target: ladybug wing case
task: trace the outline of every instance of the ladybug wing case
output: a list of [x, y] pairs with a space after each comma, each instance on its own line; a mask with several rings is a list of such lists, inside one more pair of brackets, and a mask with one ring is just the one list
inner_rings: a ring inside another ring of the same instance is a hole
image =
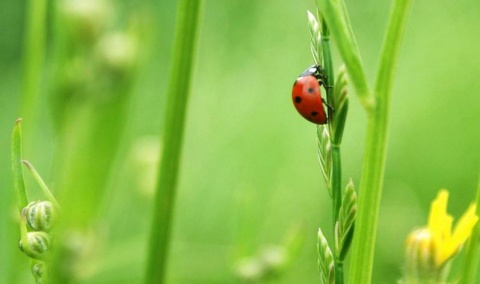
[[292, 100], [297, 111], [306, 119], [313, 123], [318, 124], [327, 124], [327, 119], [326, 114], [324, 109], [320, 91], [320, 86], [317, 80], [314, 76], [300, 76], [295, 82], [292, 91]]

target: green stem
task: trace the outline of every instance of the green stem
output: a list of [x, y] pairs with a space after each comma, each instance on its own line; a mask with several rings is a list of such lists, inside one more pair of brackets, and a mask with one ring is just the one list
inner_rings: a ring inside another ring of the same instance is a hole
[[[326, 89], [327, 97], [327, 101], [331, 107], [335, 99], [333, 99], [334, 75], [332, 58], [331, 54], [330, 41], [330, 35], [325, 21], [322, 25], [323, 29], [322, 38], [322, 46], [324, 62], [324, 68], [326, 75], [324, 87]], [[332, 117], [332, 109], [328, 108], [328, 117]]]
[[18, 207], [20, 213], [22, 210], [28, 203], [23, 173], [22, 162], [22, 138], [21, 123], [22, 119], [18, 119], [15, 123], [12, 136], [12, 147], [11, 151], [12, 159], [12, 166], [14, 181], [14, 185], [17, 197]]
[[[35, 120], [35, 112], [38, 102], [39, 88], [43, 63], [45, 55], [46, 18], [46, 0], [29, 0], [27, 7], [26, 27], [24, 51], [23, 72], [23, 91], [21, 103], [21, 116], [29, 121], [29, 125], [27, 130], [34, 129], [33, 124]], [[27, 136], [29, 137], [32, 131], [26, 131]], [[28, 145], [29, 139], [26, 139]]]
[[[475, 283], [479, 260], [479, 248], [480, 230], [480, 226], [478, 222], [473, 230], [466, 249], [465, 257], [462, 276], [460, 283], [465, 284], [471, 284]], [[476, 201], [476, 215], [480, 217], [480, 175], [479, 177], [477, 190]]]
[[[333, 208], [332, 206], [333, 214], [333, 225], [334, 227], [337, 220], [341, 203], [341, 172], [340, 149], [340, 145], [332, 145], [332, 181], [331, 179], [332, 190]], [[334, 84], [334, 78], [333, 65], [330, 46], [329, 41], [329, 32], [326, 23], [323, 23], [322, 26], [323, 27], [322, 44], [324, 63], [324, 68], [326, 75], [324, 87], [325, 87], [327, 95], [327, 102], [333, 107], [334, 100], [333, 96], [334, 90], [333, 88]], [[331, 118], [333, 114], [331, 113], [333, 112], [331, 108], [327, 107], [329, 116], [327, 117]], [[331, 129], [329, 133], [332, 133]]]
[[344, 282], [343, 261], [335, 261], [335, 284], [343, 284]]
[[334, 221], [333, 226], [335, 229], [335, 223], [338, 221], [341, 204], [342, 199], [341, 182], [341, 164], [340, 145], [332, 145], [332, 191], [333, 211]]
[[57, 211], [61, 210], [60, 209], [60, 206], [55, 198], [48, 188], [44, 181], [43, 180], [35, 169], [32, 164], [25, 160], [22, 160], [23, 163], [31, 173], [38, 184], [45, 195], [54, 206]]
[[[340, 145], [332, 145], [332, 198], [333, 214], [334, 218], [333, 223], [334, 233], [336, 224], [339, 219], [340, 208], [342, 204], [341, 177], [341, 164]], [[335, 251], [334, 265], [335, 263], [335, 284], [343, 284], [343, 263], [338, 259], [339, 255]], [[336, 234], [334, 234], [334, 238], [337, 238]], [[335, 240], [336, 242], [340, 240]]]
[[192, 71], [195, 54], [195, 48], [198, 31], [198, 24], [202, 5], [200, 0], [180, 0], [177, 9], [176, 31], [175, 35], [170, 83], [167, 94], [166, 111], [164, 125], [161, 158], [155, 197], [148, 259], [145, 283], [164, 283], [170, 239], [170, 233], [175, 201], [176, 186], [181, 154], [185, 117]]
[[20, 223], [19, 221], [20, 228], [21, 242], [24, 249], [24, 251], [31, 251], [31, 247], [29, 242], [28, 239], [28, 232], [26, 222], [26, 217], [23, 211], [20, 214]]
[[342, 1], [324, 0], [317, 0], [317, 6], [321, 8], [322, 16], [328, 24], [331, 32], [335, 38], [338, 49], [344, 61], [352, 83], [355, 88], [361, 104], [368, 110], [372, 109], [374, 105], [374, 100], [370, 91], [357, 44], [349, 23], [350, 23], [348, 16], [345, 12]]
[[[334, 228], [339, 218], [339, 214], [342, 200], [341, 181], [341, 164], [340, 145], [334, 145], [332, 141], [332, 180], [331, 178], [332, 194], [333, 228]], [[324, 62], [324, 68], [326, 75], [324, 87], [325, 87], [327, 95], [327, 101], [331, 107], [335, 108], [334, 101], [334, 71], [329, 40], [330, 36], [329, 30], [326, 22], [322, 22], [322, 46]], [[343, 284], [343, 264], [338, 259], [336, 254], [334, 259], [335, 271], [335, 284]], [[334, 110], [327, 106], [329, 121], [330, 133], [333, 133], [331, 129], [331, 119], [334, 114]], [[331, 135], [330, 139], [334, 138]]]
[[352, 264], [349, 278], [351, 283], [371, 283], [371, 278], [379, 208], [382, 190], [388, 137], [388, 125], [390, 113], [391, 92], [395, 69], [397, 64], [399, 50], [405, 27], [406, 19], [410, 6], [411, 0], [396, 0], [393, 6], [381, 54], [375, 89], [376, 108], [369, 111], [365, 152], [358, 204], [358, 212], [353, 243]]

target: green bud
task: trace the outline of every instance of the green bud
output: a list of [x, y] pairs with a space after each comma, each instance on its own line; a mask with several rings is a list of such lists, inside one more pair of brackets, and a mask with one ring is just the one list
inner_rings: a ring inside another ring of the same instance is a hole
[[37, 263], [33, 264], [31, 269], [32, 271], [32, 273], [36, 281], [36, 283], [41, 283], [42, 281], [42, 277], [44, 276], [44, 272], [46, 267], [44, 262], [35, 262]]
[[137, 44], [134, 38], [126, 33], [116, 32], [112, 32], [102, 37], [96, 49], [97, 56], [101, 64], [108, 70], [121, 74], [128, 73], [135, 65], [137, 57]]
[[335, 82], [334, 94], [333, 107], [334, 109], [332, 117], [331, 116], [330, 130], [332, 134], [332, 142], [336, 145], [340, 145], [341, 143], [347, 115], [348, 111], [348, 106], [349, 102], [348, 95], [348, 87], [346, 71], [345, 65], [342, 65], [339, 70], [337, 78]]
[[446, 279], [449, 269], [449, 265], [437, 266], [435, 262], [436, 249], [432, 234], [427, 228], [421, 228], [412, 232], [407, 239], [406, 246], [406, 258], [405, 275], [403, 283], [416, 284], [438, 284], [447, 283]]
[[255, 257], [249, 257], [240, 260], [237, 264], [235, 268], [235, 273], [238, 279], [244, 282], [253, 282], [255, 283], [261, 280], [265, 276], [266, 270], [263, 262], [259, 259]]
[[330, 137], [329, 129], [323, 125], [317, 125], [317, 135], [318, 157], [321, 168], [327, 187], [330, 196], [332, 196], [332, 152], [331, 148], [332, 148]]
[[65, 23], [68, 29], [69, 35], [74, 37], [79, 42], [83, 42], [89, 44], [95, 42], [98, 36], [107, 23], [110, 15], [110, 8], [106, 1], [98, 0], [84, 0], [80, 1], [76, 0], [67, 0], [62, 2], [62, 6], [61, 6]]
[[277, 273], [281, 272], [284, 268], [287, 262], [287, 253], [284, 247], [271, 245], [262, 249], [260, 254], [260, 258], [264, 264], [266, 270], [270, 273]]
[[25, 240], [20, 239], [19, 244], [20, 250], [24, 252], [28, 256], [35, 259], [45, 259], [50, 247], [51, 243], [51, 239], [48, 233], [42, 232], [27, 232], [27, 240], [28, 244], [24, 244]]
[[333, 255], [325, 237], [324, 237], [323, 233], [320, 228], [318, 231], [318, 241], [317, 245], [318, 259], [318, 266], [320, 274], [321, 282], [323, 284], [335, 284], [334, 268], [334, 264]]
[[312, 55], [316, 64], [320, 66], [323, 66], [323, 59], [322, 57], [323, 53], [321, 41], [322, 41], [321, 28], [319, 23], [313, 14], [309, 11], [307, 11], [308, 21], [308, 25], [310, 34], [311, 42], [311, 49]]
[[357, 198], [353, 182], [354, 181], [350, 180], [346, 187], [345, 192], [342, 199], [342, 204], [340, 208], [339, 220], [335, 223], [335, 252], [339, 260], [343, 261], [347, 254], [351, 243], [353, 238], [354, 228], [356, 219], [357, 205]]
[[36, 202], [31, 202], [23, 209], [25, 214], [26, 222], [29, 228], [35, 231], [40, 231], [49, 232], [54, 224], [56, 212], [51, 202], [47, 201], [38, 201]]

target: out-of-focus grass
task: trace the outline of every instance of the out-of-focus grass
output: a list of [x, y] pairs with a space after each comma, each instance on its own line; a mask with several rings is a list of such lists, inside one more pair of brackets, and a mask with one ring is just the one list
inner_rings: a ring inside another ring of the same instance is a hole
[[[315, 245], [318, 225], [329, 233], [330, 213], [329, 202], [316, 157], [315, 127], [299, 117], [290, 103], [291, 85], [298, 74], [311, 64], [306, 9], [312, 9], [313, 3], [295, 3], [272, 1], [245, 2], [207, 1], [205, 7], [188, 116], [173, 235], [173, 248], [170, 255], [169, 283], [223, 283], [232, 281], [232, 267], [237, 259], [254, 253], [264, 244], [279, 243], [293, 224], [303, 221], [306, 233], [303, 249], [277, 283], [314, 283], [318, 281]], [[457, 216], [474, 197], [479, 161], [480, 130], [478, 123], [480, 108], [480, 82], [477, 78], [480, 55], [475, 47], [480, 45], [480, 39], [476, 35], [480, 17], [480, 2], [453, 2], [444, 1], [414, 1], [406, 33], [393, 96], [391, 131], [384, 192], [381, 211], [373, 283], [393, 283], [401, 274], [404, 239], [412, 228], [425, 224], [429, 203], [441, 186], [451, 191], [451, 212]], [[151, 199], [139, 192], [133, 179], [134, 168], [128, 164], [130, 149], [137, 137], [156, 134], [162, 118], [162, 107], [171, 47], [174, 3], [169, 1], [158, 8], [158, 26], [146, 67], [141, 72], [131, 102], [128, 128], [122, 148], [117, 157], [108, 198], [101, 220], [106, 224], [104, 234], [109, 242], [101, 241], [94, 264], [85, 269], [84, 283], [138, 283], [142, 277]], [[22, 14], [18, 12], [16, 17], [1, 17], [3, 35], [0, 41], [0, 145], [0, 189], [0, 254], [22, 256], [16, 246], [17, 240], [5, 232], [18, 229], [13, 220], [14, 194], [10, 170], [9, 141], [12, 124], [18, 116], [20, 84], [20, 54], [16, 51], [20, 45]], [[369, 78], [373, 78], [389, 4], [371, 2], [347, 3]], [[353, 95], [343, 141], [344, 180], [351, 176], [358, 183], [364, 139], [365, 116]], [[33, 162], [46, 181], [53, 182], [50, 172], [51, 150], [55, 146], [48, 114], [43, 114], [36, 124], [46, 127], [38, 130]], [[22, 10], [21, 2], [3, 1], [0, 14]], [[0, 283], [4, 282], [9, 266], [4, 257], [0, 258]], [[29, 279], [26, 257], [16, 283]], [[48, 104], [43, 100], [40, 113], [48, 113]], [[334, 63], [340, 65], [334, 52]]]

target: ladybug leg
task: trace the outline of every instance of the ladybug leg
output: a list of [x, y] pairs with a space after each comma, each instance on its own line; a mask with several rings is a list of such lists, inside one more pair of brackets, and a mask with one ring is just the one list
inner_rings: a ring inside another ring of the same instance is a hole
[[334, 87], [331, 85], [327, 85], [326, 82], [327, 76], [326, 74], [322, 74], [321, 78], [321, 82], [325, 89], [331, 89]]
[[333, 112], [334, 110], [334, 108], [328, 104], [327, 103], [322, 97], [322, 100], [323, 104], [324, 104], [328, 107], [326, 108], [330, 108], [328, 109]]
[[331, 89], [334, 87], [331, 85], [327, 85], [325, 84], [323, 85], [325, 89]]
[[324, 69], [319, 69], [317, 73], [315, 75], [320, 85], [324, 86], [325, 89], [330, 89], [334, 87], [332, 85], [328, 85], [324, 84], [326, 83], [327, 76], [324, 71]]

